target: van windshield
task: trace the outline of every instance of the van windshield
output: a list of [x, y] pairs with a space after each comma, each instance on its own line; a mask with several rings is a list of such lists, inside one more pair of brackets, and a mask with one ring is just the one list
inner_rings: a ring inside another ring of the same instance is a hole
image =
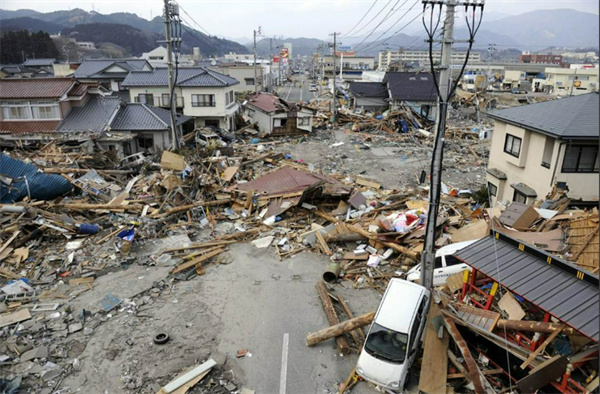
[[386, 361], [396, 363], [402, 363], [405, 359], [408, 340], [408, 334], [397, 332], [386, 328], [375, 323], [373, 323], [370, 334], [369, 334], [365, 344], [365, 350], [374, 357]]

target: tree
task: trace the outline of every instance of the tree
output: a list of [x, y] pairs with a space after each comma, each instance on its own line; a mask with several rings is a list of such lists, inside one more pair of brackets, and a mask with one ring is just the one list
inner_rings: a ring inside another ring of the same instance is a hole
[[3, 48], [0, 52], [0, 63], [5, 64], [18, 64], [29, 58], [58, 58], [59, 52], [48, 33], [40, 31], [36, 33], [30, 33], [26, 30], [9, 31], [0, 36], [0, 48]]

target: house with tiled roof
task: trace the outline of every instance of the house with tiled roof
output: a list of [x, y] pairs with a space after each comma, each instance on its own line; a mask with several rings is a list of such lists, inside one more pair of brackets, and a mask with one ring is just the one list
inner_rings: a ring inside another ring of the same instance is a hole
[[49, 140], [60, 122], [64, 120], [73, 109], [82, 106], [86, 101], [89, 93], [100, 94], [105, 94], [106, 90], [99, 87], [97, 83], [82, 83], [70, 78], [22, 78], [17, 79], [0, 79], [0, 136], [6, 140], [20, 140], [25, 142], [30, 141]]
[[75, 72], [74, 76], [78, 81], [87, 82], [96, 81], [106, 88], [114, 92], [125, 90], [121, 85], [130, 71], [148, 71], [152, 70], [152, 66], [144, 59], [84, 59]]
[[404, 107], [409, 107], [422, 116], [431, 118], [435, 117], [437, 102], [437, 92], [432, 74], [424, 72], [386, 72], [383, 83], [389, 94], [390, 109], [395, 110]]
[[[176, 82], [174, 92], [177, 110], [187, 116], [193, 117], [196, 128], [210, 126], [232, 131], [235, 130], [235, 113], [240, 109], [235, 98], [234, 87], [240, 82], [236, 79], [209, 69], [199, 67], [195, 68], [178, 68], [176, 75]], [[158, 68], [151, 71], [131, 71], [121, 86], [129, 89], [131, 101], [166, 108], [170, 106], [170, 92], [168, 88], [168, 69]]]
[[251, 123], [256, 124], [260, 132], [276, 135], [286, 135], [311, 132], [313, 125], [314, 110], [297, 104], [292, 104], [271, 93], [260, 92], [254, 95], [245, 102], [244, 109], [244, 114], [249, 118]]
[[370, 111], [378, 111], [387, 108], [388, 104], [388, 91], [386, 86], [380, 82], [367, 82], [351, 81], [349, 84], [348, 94], [351, 108], [355, 109], [360, 108]]
[[598, 93], [589, 93], [581, 95], [493, 111], [487, 113], [495, 122], [486, 177], [492, 206], [499, 202], [507, 204], [513, 201], [530, 204], [537, 200], [543, 200], [555, 187], [566, 192], [571, 199], [597, 206], [598, 200], [600, 159], [599, 152], [600, 123], [598, 110], [600, 102]]

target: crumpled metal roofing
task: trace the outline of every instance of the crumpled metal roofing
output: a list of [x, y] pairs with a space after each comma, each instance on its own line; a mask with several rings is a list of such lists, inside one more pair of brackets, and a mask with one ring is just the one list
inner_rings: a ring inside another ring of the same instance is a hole
[[5, 154], [0, 154], [0, 177], [12, 179], [10, 186], [0, 180], [0, 203], [12, 203], [20, 200], [28, 196], [33, 200], [46, 200], [53, 199], [72, 190], [72, 187], [66, 179], [59, 175], [42, 173], [36, 166], [13, 158]]
[[598, 306], [600, 302], [598, 276], [582, 271], [568, 262], [539, 249], [528, 246], [521, 248], [518, 241], [506, 236], [501, 235], [495, 240], [493, 231], [492, 234], [457, 252], [454, 256], [498, 282], [511, 291], [519, 295], [590, 338], [598, 342], [600, 338], [600, 312]]

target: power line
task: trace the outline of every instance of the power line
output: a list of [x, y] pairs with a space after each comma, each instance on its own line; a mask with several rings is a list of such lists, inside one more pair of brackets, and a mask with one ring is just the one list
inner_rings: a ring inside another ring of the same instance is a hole
[[[397, 8], [394, 12], [394, 8], [400, 1], [401, 0], [397, 0], [396, 2], [388, 12], [386, 15], [369, 33], [360, 43], [355, 46], [355, 48], [360, 46], [362, 44], [373, 34], [376, 29], [388, 19], [392, 15], [398, 11], [398, 9]], [[403, 4], [404, 5], [408, 0], [405, 0]]]
[[212, 49], [217, 49], [217, 47], [213, 44], [206, 38], [202, 36], [203, 35], [197, 36], [193, 31], [188, 30], [184, 24], [180, 25], [187, 33], [200, 42], [203, 43], [208, 46]]
[[179, 7], [193, 22], [193, 23], [206, 33], [209, 37], [211, 35], [208, 31], [195, 21], [195, 20], [181, 5], [177, 2], [175, 2]]
[[[383, 33], [376, 39], [371, 42], [371, 44], [367, 44], [366, 46], [362, 48], [363, 51], [367, 49], [368, 48], [372, 47], [372, 45], [376, 45], [376, 42], [381, 39], [382, 35], [383, 36], [405, 17], [419, 2], [418, 0], [400, 17], [400, 18]], [[419, 17], [418, 13], [415, 18], [414, 18], [390, 36], [386, 38], [383, 39], [386, 40], [396, 35], [407, 27]]]
[[348, 38], [354, 38], [359, 37], [358, 34], [359, 32], [363, 30], [373, 22], [387, 7], [391, 2], [391, 0], [388, 0], [388, 1], [378, 13], [368, 22], [364, 26], [354, 33], [355, 35], [351, 37], [345, 37]]
[[375, 0], [374, 2], [368, 10], [363, 16], [352, 29], [342, 36], [343, 37], [348, 36], [365, 18], [373, 8], [376, 4], [378, 0]]

